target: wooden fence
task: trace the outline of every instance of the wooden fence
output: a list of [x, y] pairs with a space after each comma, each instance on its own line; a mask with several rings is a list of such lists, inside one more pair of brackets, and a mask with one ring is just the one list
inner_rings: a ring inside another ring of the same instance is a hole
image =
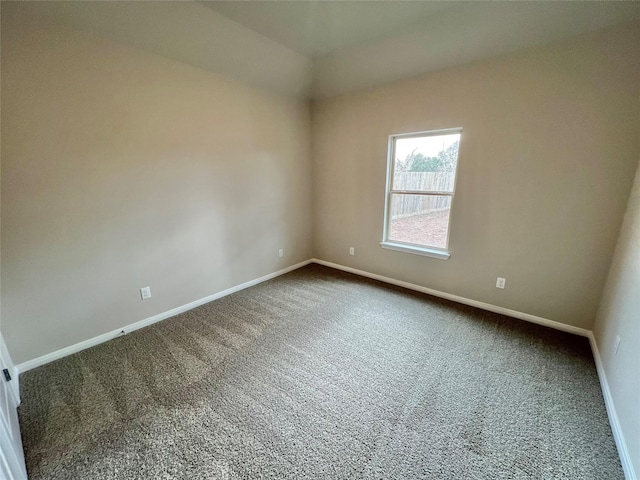
[[[453, 192], [455, 177], [455, 172], [396, 172], [394, 176], [394, 181], [393, 190], [399, 190], [438, 191]], [[416, 215], [429, 213], [446, 209], [450, 207], [451, 197], [445, 196], [394, 194], [392, 199], [391, 218], [394, 219]]]

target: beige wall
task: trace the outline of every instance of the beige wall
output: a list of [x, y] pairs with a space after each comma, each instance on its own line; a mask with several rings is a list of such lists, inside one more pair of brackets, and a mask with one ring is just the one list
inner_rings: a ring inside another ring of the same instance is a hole
[[[308, 103], [280, 97], [165, 59], [83, 34], [61, 30], [23, 31], [2, 15], [2, 330], [17, 364], [311, 258], [309, 127]], [[149, 285], [154, 298], [142, 302], [139, 288]], [[280, 247], [286, 250], [282, 260], [277, 256]]]
[[[635, 472], [640, 473], [640, 353], [638, 347], [640, 343], [640, 166], [639, 166], [625, 215], [623, 224], [611, 266], [594, 328], [594, 333], [621, 428]], [[615, 352], [616, 335], [621, 339], [617, 354]]]
[[[638, 160], [639, 101], [637, 91], [640, 75], [640, 30], [637, 23], [626, 28], [578, 37], [571, 40], [330, 99], [316, 101], [312, 108], [312, 142], [314, 190], [314, 253], [318, 258], [591, 330]], [[453, 208], [450, 243], [451, 258], [446, 261], [381, 249], [385, 184], [387, 135], [463, 126], [457, 192]], [[496, 276], [507, 277], [506, 290], [495, 289]], [[356, 247], [356, 256], [348, 256], [348, 247]]]
[[[66, 29], [24, 30], [3, 16], [2, 163], [2, 268], [3, 332], [18, 363], [98, 335], [306, 259], [316, 257], [580, 327], [591, 328], [617, 236], [638, 155], [639, 25], [608, 31], [314, 103], [312, 124], [313, 184], [309, 165], [309, 115], [307, 103], [277, 96], [169, 60]], [[387, 138], [388, 134], [459, 126], [464, 127], [457, 195], [452, 218], [451, 259], [444, 261], [381, 249]], [[153, 299], [142, 303], [137, 289], [150, 284]], [[508, 277], [506, 290], [494, 289], [497, 275]], [[285, 247], [285, 259], [276, 257], [279, 247]], [[356, 257], [348, 256], [349, 246], [356, 246]]]

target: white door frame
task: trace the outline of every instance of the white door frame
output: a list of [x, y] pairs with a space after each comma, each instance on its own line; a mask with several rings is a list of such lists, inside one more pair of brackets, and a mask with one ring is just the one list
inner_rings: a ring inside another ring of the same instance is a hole
[[[0, 332], [0, 476], [9, 480], [26, 480], [27, 476], [18, 419], [17, 407], [20, 403], [18, 371], [12, 361], [3, 338]], [[4, 375], [6, 369], [9, 379]]]

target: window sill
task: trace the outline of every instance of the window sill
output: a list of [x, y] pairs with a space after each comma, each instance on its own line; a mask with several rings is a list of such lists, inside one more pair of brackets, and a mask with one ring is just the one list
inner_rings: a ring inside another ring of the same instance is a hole
[[413, 254], [431, 257], [443, 260], [447, 260], [450, 256], [449, 252], [441, 250], [432, 249], [424, 247], [413, 246], [389, 242], [380, 242], [381, 247], [387, 249]]

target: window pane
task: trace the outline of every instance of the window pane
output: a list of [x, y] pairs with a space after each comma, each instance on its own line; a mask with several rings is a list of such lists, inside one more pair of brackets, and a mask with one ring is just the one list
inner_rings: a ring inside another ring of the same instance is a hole
[[392, 194], [389, 216], [390, 220], [388, 240], [415, 244], [430, 247], [447, 248], [448, 229], [451, 203], [451, 196], [427, 195]]
[[399, 190], [427, 191], [446, 192], [453, 192], [455, 180], [455, 171], [451, 172], [395, 172], [394, 179], [393, 190]]
[[435, 135], [395, 139], [395, 148], [393, 189], [400, 190], [441, 191], [453, 192], [458, 153], [460, 133], [455, 134]]

